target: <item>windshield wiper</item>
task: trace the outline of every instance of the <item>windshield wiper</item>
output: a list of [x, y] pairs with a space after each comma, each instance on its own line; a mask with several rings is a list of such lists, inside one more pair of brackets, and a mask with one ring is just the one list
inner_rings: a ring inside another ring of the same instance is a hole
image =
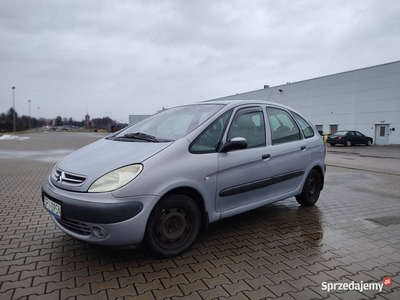
[[135, 133], [129, 133], [124, 135], [125, 138], [131, 138], [135, 139], [144, 140], [146, 141], [158, 143], [159, 142], [154, 136], [143, 133], [137, 132]]

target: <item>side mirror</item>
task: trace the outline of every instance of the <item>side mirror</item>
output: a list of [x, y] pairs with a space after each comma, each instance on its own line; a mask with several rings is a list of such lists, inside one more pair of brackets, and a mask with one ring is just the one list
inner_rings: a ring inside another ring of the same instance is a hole
[[243, 149], [247, 148], [247, 142], [245, 138], [241, 137], [234, 137], [229, 141], [225, 143], [222, 147], [220, 151], [221, 153], [225, 153], [230, 151], [232, 150], [236, 150]]

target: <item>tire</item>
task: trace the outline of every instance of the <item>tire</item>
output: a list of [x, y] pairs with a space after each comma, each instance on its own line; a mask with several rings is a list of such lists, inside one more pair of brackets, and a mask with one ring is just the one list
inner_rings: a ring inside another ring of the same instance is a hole
[[148, 220], [144, 238], [145, 247], [154, 255], [161, 258], [167, 258], [179, 255], [189, 249], [196, 239], [201, 229], [201, 213], [196, 203], [188, 196], [178, 194], [172, 195], [160, 200], [154, 208]]
[[371, 140], [369, 140], [366, 142], [366, 146], [371, 146], [372, 144]]
[[296, 199], [298, 203], [302, 206], [310, 206], [314, 205], [317, 201], [319, 197], [321, 191], [322, 183], [321, 176], [318, 171], [317, 172], [314, 168], [313, 170], [311, 170], [306, 179], [304, 184], [303, 189], [301, 194], [296, 196]]
[[336, 144], [334, 143], [330, 143], [330, 146], [334, 147]]
[[350, 140], [347, 140], [345, 145], [347, 146], [345, 147], [350, 147], [352, 144]]

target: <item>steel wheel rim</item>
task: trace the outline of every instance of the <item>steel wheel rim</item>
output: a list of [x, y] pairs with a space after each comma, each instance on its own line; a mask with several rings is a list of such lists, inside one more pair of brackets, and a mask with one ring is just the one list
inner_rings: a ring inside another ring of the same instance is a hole
[[308, 182], [308, 195], [309, 199], [313, 199], [315, 197], [317, 189], [317, 184], [316, 180], [314, 176], [311, 176]]
[[163, 210], [158, 218], [157, 223], [155, 229], [155, 234], [158, 244], [164, 247], [175, 247], [185, 242], [190, 236], [192, 219], [189, 213], [184, 208], [178, 207], [170, 207]]

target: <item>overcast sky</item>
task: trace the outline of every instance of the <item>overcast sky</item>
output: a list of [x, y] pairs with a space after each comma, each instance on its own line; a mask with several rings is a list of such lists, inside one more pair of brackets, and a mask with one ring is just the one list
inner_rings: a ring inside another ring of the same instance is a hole
[[15, 86], [15, 106], [19, 115], [29, 115], [28, 100], [31, 100], [31, 115], [37, 117], [39, 105], [40, 117], [51, 118], [58, 116], [82, 120], [87, 111], [92, 118], [106, 116], [108, 111], [111, 119], [127, 122], [129, 114], [154, 114], [158, 109], [260, 89], [266, 84], [273, 86], [400, 60], [400, 1], [389, 0], [297, 1], [235, 1], [231, 0], [221, 1], [157, 1], [153, 0], [133, 1], [49, 1], [0, 1], [0, 113], [5, 112], [12, 106], [12, 86]]

